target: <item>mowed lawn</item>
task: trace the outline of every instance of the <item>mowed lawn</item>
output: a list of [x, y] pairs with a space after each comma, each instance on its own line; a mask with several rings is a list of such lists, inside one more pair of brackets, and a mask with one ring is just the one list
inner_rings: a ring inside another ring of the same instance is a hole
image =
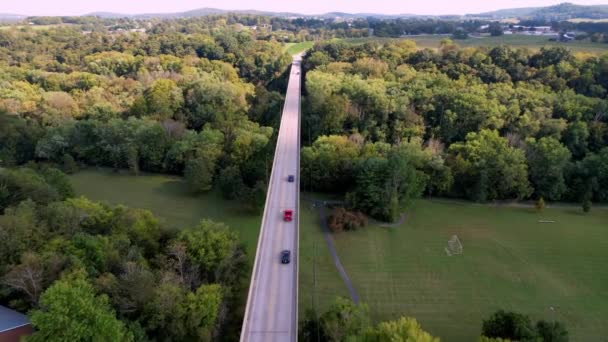
[[239, 202], [223, 200], [217, 193], [211, 193], [195, 195], [190, 192], [186, 183], [181, 177], [162, 175], [143, 174], [138, 176], [134, 176], [125, 171], [115, 172], [109, 169], [88, 169], [69, 176], [77, 194], [82, 195], [93, 200], [102, 201], [112, 204], [121, 204], [132, 207], [148, 209], [170, 226], [178, 228], [184, 228], [194, 226], [203, 218], [225, 223], [238, 233], [241, 241], [246, 244], [250, 260], [254, 259], [261, 216], [243, 210]]
[[286, 43], [284, 47], [284, 51], [285, 51], [291, 55], [294, 55], [300, 52], [310, 49], [314, 44], [314, 42], [310, 41], [305, 41], [307, 42], [293, 43]]
[[[572, 341], [605, 341], [608, 333], [608, 209], [597, 209], [584, 216], [580, 209], [546, 209], [541, 215], [532, 209], [522, 208], [490, 207], [461, 202], [420, 200], [407, 210], [407, 221], [399, 227], [389, 228], [370, 226], [362, 230], [334, 235], [335, 244], [342, 262], [362, 300], [369, 305], [374, 320], [384, 320], [406, 315], [416, 317], [427, 330], [447, 341], [475, 341], [480, 334], [482, 320], [498, 309], [512, 310], [528, 314], [534, 319], [559, 320], [567, 324]], [[346, 289], [338, 276], [331, 276], [332, 261], [322, 252], [317, 252], [317, 291], [319, 300], [325, 302], [333, 299], [332, 290], [337, 295], [346, 295]], [[456, 234], [464, 245], [464, 254], [449, 257], [444, 250], [450, 237]], [[301, 295], [309, 294], [310, 273], [303, 269], [307, 262], [303, 258], [300, 274]], [[302, 235], [315, 229], [305, 226], [313, 222], [302, 209]], [[302, 313], [311, 299], [301, 298]], [[302, 253], [309, 254], [303, 249], [311, 246], [302, 238]], [[538, 220], [552, 220], [556, 223], [539, 223]]]

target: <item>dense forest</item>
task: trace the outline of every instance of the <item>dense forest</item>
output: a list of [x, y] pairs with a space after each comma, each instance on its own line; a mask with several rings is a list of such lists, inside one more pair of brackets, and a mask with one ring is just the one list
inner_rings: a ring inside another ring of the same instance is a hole
[[291, 59], [277, 42], [257, 40], [251, 31], [237, 31], [223, 19], [198, 21], [196, 27], [187, 23], [162, 22], [152, 28], [149, 34], [131, 33], [85, 33], [73, 28], [56, 28], [44, 31], [10, 30], [0, 32], [0, 69], [0, 118], [2, 122], [0, 140], [0, 159], [3, 166], [19, 165], [31, 160], [51, 162], [68, 169], [75, 163], [131, 169], [135, 173], [143, 171], [185, 174], [191, 183], [193, 190], [205, 191], [220, 180], [230, 178], [242, 185], [223, 192], [230, 198], [242, 197], [253, 200], [263, 195], [265, 177], [272, 152], [273, 133], [282, 102], [281, 91], [285, 73]]
[[608, 123], [606, 95], [608, 87], [608, 56], [576, 56], [564, 48], [544, 48], [537, 52], [506, 47], [461, 49], [449, 40], [444, 40], [439, 51], [417, 49], [413, 42], [369, 43], [357, 46], [335, 43], [318, 44], [305, 59], [306, 79], [303, 138], [310, 145], [302, 149], [302, 180], [305, 190], [339, 192], [348, 189], [346, 198], [351, 207], [381, 219], [394, 220], [405, 200], [423, 195], [456, 197], [479, 201], [523, 199], [582, 202], [605, 202], [608, 198]]
[[31, 340], [103, 340], [114, 341], [237, 340], [250, 264], [236, 234], [220, 222], [204, 221], [193, 227], [168, 227], [149, 211], [119, 206], [115, 207], [76, 197], [65, 174], [87, 165], [131, 170], [133, 174], [144, 171], [184, 175], [194, 193], [217, 188], [224, 197], [241, 200], [247, 209], [257, 211], [263, 206], [285, 80], [291, 58], [277, 41], [257, 38], [257, 32], [226, 24], [227, 18], [216, 17], [185, 21], [164, 21], [151, 25], [146, 33], [123, 31], [83, 31], [81, 26], [58, 26], [40, 30], [14, 28], [0, 31], [0, 304], [28, 313], [36, 331]]

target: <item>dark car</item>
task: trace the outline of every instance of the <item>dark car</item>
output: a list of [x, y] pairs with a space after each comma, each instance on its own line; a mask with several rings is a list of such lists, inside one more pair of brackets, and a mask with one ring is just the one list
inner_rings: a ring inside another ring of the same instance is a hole
[[290, 260], [291, 254], [289, 250], [283, 250], [281, 253], [281, 263], [284, 264], [289, 264], [290, 262]]
[[288, 182], [294, 182], [295, 180], [295, 176], [293, 175], [288, 175], [288, 179], [287, 177]]

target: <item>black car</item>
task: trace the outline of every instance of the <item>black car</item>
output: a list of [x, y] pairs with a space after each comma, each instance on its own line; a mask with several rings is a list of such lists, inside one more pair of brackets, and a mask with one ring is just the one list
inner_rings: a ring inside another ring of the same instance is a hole
[[284, 264], [288, 264], [290, 263], [291, 253], [289, 250], [283, 250], [281, 253], [281, 263]]
[[295, 180], [295, 176], [293, 175], [288, 175], [288, 179], [287, 177], [288, 182], [294, 182]]

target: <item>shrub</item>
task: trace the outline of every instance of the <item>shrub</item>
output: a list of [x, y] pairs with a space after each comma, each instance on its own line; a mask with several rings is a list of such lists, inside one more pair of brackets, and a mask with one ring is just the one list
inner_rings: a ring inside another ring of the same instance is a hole
[[340, 207], [334, 209], [328, 219], [328, 225], [329, 229], [333, 232], [337, 232], [355, 230], [366, 226], [368, 223], [367, 217], [363, 213], [359, 212], [354, 212], [348, 211], [345, 209]]

